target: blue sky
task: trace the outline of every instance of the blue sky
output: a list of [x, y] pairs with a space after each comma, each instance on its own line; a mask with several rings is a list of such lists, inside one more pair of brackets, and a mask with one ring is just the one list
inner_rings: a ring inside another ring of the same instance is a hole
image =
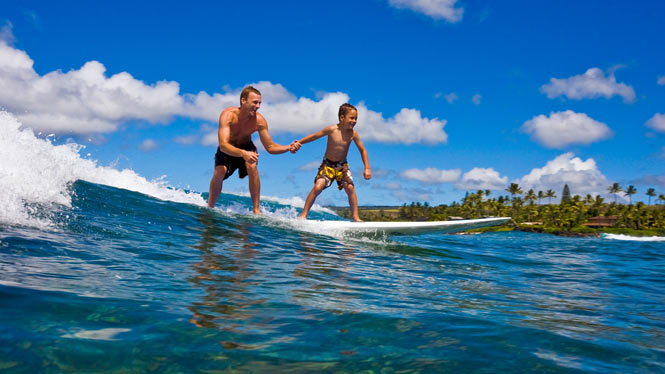
[[[347, 100], [360, 108], [357, 129], [367, 148], [374, 177], [363, 182], [361, 157], [352, 145], [349, 156], [361, 205], [398, 204], [420, 201], [436, 205], [461, 199], [467, 191], [491, 189], [496, 197], [511, 183], [518, 183], [525, 189], [560, 191], [567, 182], [573, 194], [606, 194], [611, 182], [638, 187], [633, 200], [644, 201], [647, 187], [665, 194], [665, 33], [662, 25], [665, 3], [658, 1], [534, 1], [370, 0], [326, 2], [150, 2], [20, 1], [2, 5], [0, 19], [0, 106], [15, 115], [23, 124], [63, 142], [70, 138], [86, 147], [82, 155], [119, 168], [130, 168], [150, 179], [165, 175], [171, 185], [206, 192], [212, 171], [217, 116], [226, 106], [237, 105], [239, 89], [251, 83], [263, 91], [263, 112], [275, 141], [283, 144], [336, 122], [336, 108]], [[304, 198], [312, 186], [315, 168], [324, 153], [325, 139], [305, 145], [297, 154], [271, 155], [261, 150], [262, 195]], [[347, 205], [345, 193], [330, 188], [317, 199], [319, 204]], [[224, 191], [247, 192], [247, 182], [234, 176], [225, 182]]]

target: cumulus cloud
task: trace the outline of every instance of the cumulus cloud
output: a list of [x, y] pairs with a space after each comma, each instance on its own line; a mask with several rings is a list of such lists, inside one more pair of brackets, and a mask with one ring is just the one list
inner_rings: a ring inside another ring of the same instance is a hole
[[502, 177], [492, 168], [478, 168], [476, 167], [463, 175], [459, 182], [455, 184], [455, 187], [460, 190], [504, 190], [508, 182], [508, 178], [506, 176]]
[[454, 23], [461, 20], [464, 12], [463, 8], [456, 8], [455, 6], [458, 0], [389, 0], [389, 4], [395, 8], [408, 9], [420, 13], [422, 13], [434, 19], [444, 19], [449, 22]]
[[577, 113], [570, 110], [562, 112], [552, 112], [549, 116], [541, 115], [536, 116], [524, 123], [521, 128], [523, 132], [530, 134], [532, 139], [549, 148], [563, 148], [572, 144], [587, 144], [607, 138], [613, 135], [612, 131], [604, 123], [594, 120], [583, 113]]
[[471, 100], [475, 105], [479, 105], [481, 104], [482, 96], [480, 94], [477, 94], [473, 95]]
[[648, 120], [645, 124], [648, 127], [660, 132], [665, 132], [665, 114], [656, 113], [655, 115]]
[[399, 176], [405, 179], [418, 181], [427, 184], [438, 184], [455, 182], [459, 177], [461, 173], [460, 169], [443, 170], [434, 168], [418, 169], [408, 169], [402, 172]]
[[148, 152], [154, 150], [158, 148], [158, 144], [155, 140], [151, 139], [146, 139], [139, 145], [139, 149], [145, 152]]
[[659, 76], [657, 80], [657, 84], [660, 85], [665, 85], [665, 76]]
[[568, 98], [577, 100], [604, 97], [608, 99], [616, 95], [621, 96], [624, 102], [633, 102], [636, 97], [633, 87], [623, 83], [617, 83], [613, 70], [606, 76], [604, 72], [598, 68], [590, 68], [583, 74], [563, 79], [551, 78], [550, 83], [542, 86], [540, 91], [546, 94], [548, 98], [552, 99], [557, 97], [564, 96]]
[[552, 188], [559, 196], [565, 184], [569, 186], [571, 193], [583, 196], [587, 194], [598, 195], [605, 195], [611, 183], [599, 170], [594, 159], [590, 158], [584, 161], [570, 152], [561, 155], [552, 160], [548, 161], [542, 168], [535, 168], [527, 175], [518, 180], [517, 183], [525, 190], [532, 189], [545, 191]]
[[0, 41], [0, 104], [15, 113], [22, 123], [35, 129], [69, 133], [100, 133], [114, 131], [122, 121], [137, 119], [155, 123], [169, 121], [182, 105], [182, 98], [178, 95], [179, 87], [176, 82], [159, 82], [153, 85], [147, 85], [135, 79], [128, 73], [120, 73], [107, 78], [105, 74], [105, 67], [97, 61], [90, 61], [78, 70], [67, 72], [55, 71], [40, 77], [33, 68], [33, 61], [25, 52], [13, 48]]
[[[240, 89], [234, 90], [227, 88], [221, 93], [180, 94], [179, 83], [171, 81], [161, 81], [154, 84], [147, 84], [126, 72], [119, 73], [108, 77], [104, 65], [96, 61], [87, 62], [80, 69], [67, 72], [55, 71], [40, 76], [33, 68], [34, 62], [26, 53], [0, 41], [0, 105], [15, 113], [22, 123], [37, 130], [79, 134], [107, 133], [114, 131], [129, 121], [143, 121], [155, 124], [170, 123], [176, 115], [216, 123], [221, 109], [239, 104]], [[261, 111], [267, 119], [271, 132], [305, 133], [316, 131], [325, 126], [336, 122], [339, 105], [349, 101], [348, 95], [342, 92], [324, 93], [316, 100], [295, 96], [281, 85], [263, 81], [252, 84], [263, 93], [263, 103]], [[422, 116], [418, 110], [405, 108], [388, 118], [358, 103], [359, 121], [356, 128], [363, 140], [390, 143], [447, 143], [447, 135], [444, 129], [447, 120], [431, 119]], [[218, 142], [213, 129], [202, 138], [202, 143], [214, 145]]]

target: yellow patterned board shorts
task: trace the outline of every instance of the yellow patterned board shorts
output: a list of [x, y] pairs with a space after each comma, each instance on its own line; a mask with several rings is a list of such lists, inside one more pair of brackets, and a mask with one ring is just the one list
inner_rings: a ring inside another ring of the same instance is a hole
[[354, 185], [351, 172], [350, 172], [348, 164], [346, 160], [342, 161], [331, 161], [325, 158], [319, 168], [315, 178], [315, 182], [319, 179], [323, 178], [326, 182], [325, 188], [330, 187], [333, 181], [337, 181], [338, 190], [342, 190], [345, 184]]

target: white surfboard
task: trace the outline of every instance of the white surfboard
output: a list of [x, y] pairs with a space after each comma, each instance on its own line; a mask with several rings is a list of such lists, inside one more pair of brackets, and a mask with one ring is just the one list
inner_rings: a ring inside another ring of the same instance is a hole
[[499, 225], [510, 220], [510, 217], [496, 217], [490, 218], [460, 220], [438, 221], [408, 222], [363, 222], [341, 221], [306, 221], [313, 225], [334, 231], [342, 231], [356, 233], [374, 233], [381, 232], [392, 235], [405, 235], [435, 232], [455, 232], [464, 231], [477, 228]]

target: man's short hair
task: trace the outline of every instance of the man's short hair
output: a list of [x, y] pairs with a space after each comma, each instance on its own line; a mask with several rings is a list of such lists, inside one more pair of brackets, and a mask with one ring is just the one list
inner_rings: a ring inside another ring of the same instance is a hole
[[247, 100], [248, 97], [250, 92], [252, 92], [260, 96], [261, 95], [260, 91], [252, 86], [246, 86], [242, 91], [240, 97], [241, 103], [243, 99]]
[[354, 106], [348, 103], [345, 103], [341, 105], [338, 112], [338, 118], [342, 117], [340, 116], [344, 116], [351, 110], [357, 110]]

